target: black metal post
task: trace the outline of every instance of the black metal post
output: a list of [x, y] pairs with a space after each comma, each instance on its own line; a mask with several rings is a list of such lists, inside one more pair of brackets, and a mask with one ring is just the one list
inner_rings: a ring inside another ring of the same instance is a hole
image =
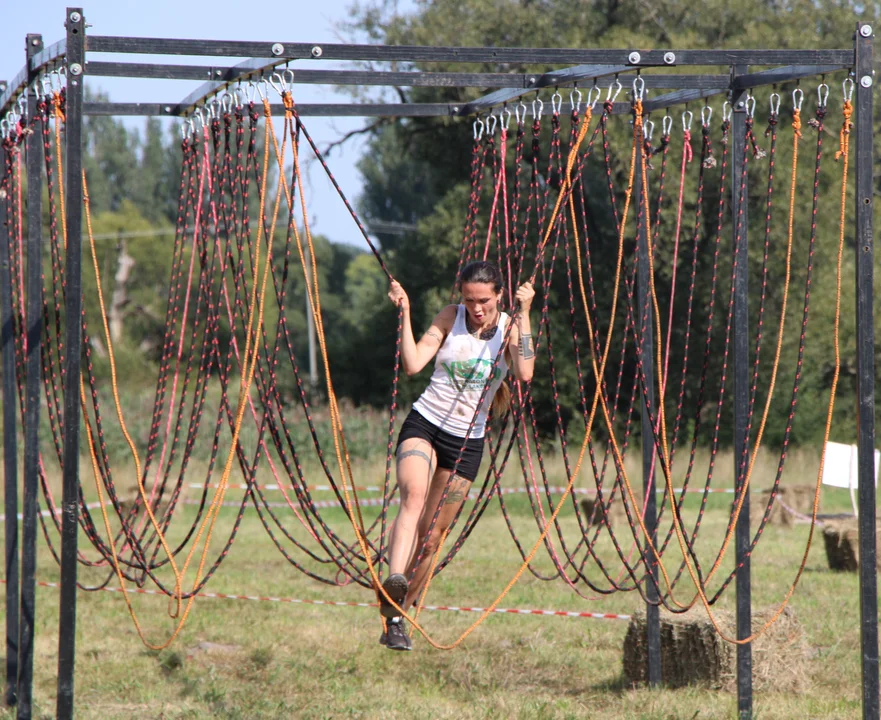
[[[734, 344], [733, 348], [734, 402], [734, 437], [735, 491], [739, 493], [742, 488], [749, 461], [749, 440], [747, 427], [750, 385], [748, 307], [748, 180], [744, 158], [747, 113], [746, 96], [744, 90], [733, 90], [731, 100], [733, 111], [732, 121], [733, 143], [732, 201], [733, 235], [736, 264], [734, 271]], [[736, 623], [738, 640], [751, 635], [751, 567], [749, 554], [750, 540], [750, 497], [748, 486], [744, 493], [744, 500], [735, 530], [736, 584]], [[751, 644], [737, 645], [737, 681], [738, 715], [741, 720], [750, 720], [753, 716], [752, 661]], [[749, 70], [747, 65], [734, 65], [733, 77], [746, 74]]]
[[[21, 720], [29, 720], [32, 714], [33, 668], [35, 605], [38, 461], [39, 453], [38, 436], [40, 405], [42, 322], [42, 259], [41, 255], [42, 195], [42, 140], [39, 126], [35, 124], [26, 140], [27, 195], [27, 315], [25, 324], [27, 344], [24, 467], [24, 490], [23, 497], [20, 624], [19, 646], [20, 652], [17, 717]], [[29, 73], [27, 97], [27, 122], [32, 123], [38, 118], [36, 81], [38, 73]], [[27, 34], [27, 60], [43, 49], [41, 35]]]
[[[6, 705], [15, 705], [18, 667], [19, 615], [18, 501], [17, 472], [17, 408], [14, 347], [14, 333], [12, 299], [12, 284], [9, 247], [10, 240], [6, 199], [0, 199], [0, 342], [2, 346], [3, 400], [3, 430], [5, 523], [6, 631]], [[3, 150], [0, 154], [0, 160], [5, 160], [4, 156], [7, 151]]]
[[875, 511], [876, 503], [874, 456], [875, 439], [874, 418], [875, 406], [874, 383], [873, 270], [873, 93], [873, 31], [870, 25], [859, 22], [855, 38], [856, 63], [855, 67], [856, 205], [855, 216], [857, 360], [859, 536], [860, 558], [860, 610], [863, 719], [879, 720], [879, 665]]
[[[637, 151], [636, 184], [635, 201], [638, 215], [642, 213], [638, 229], [638, 273], [637, 284], [638, 322], [645, 321], [641, 328], [642, 336], [641, 360], [644, 371], [647, 404], [654, 410], [654, 344], [652, 312], [648, 302], [650, 280], [648, 226], [649, 219], [648, 204], [645, 200], [646, 190], [643, 186], [644, 155], [640, 146]], [[657, 558], [646, 543], [645, 552], [649, 565], [648, 571], [656, 581], [646, 580], [647, 664], [647, 677], [649, 686], [659, 686], [662, 680], [661, 661], [659, 598], [656, 582], [658, 578]], [[654, 546], [657, 541], [657, 524], [656, 495], [654, 488], [655, 445], [650, 414], [644, 402], [642, 406], [641, 419], [643, 465], [643, 484], [645, 500], [644, 523]]]
[[76, 627], [79, 459], [80, 431], [80, 402], [79, 387], [81, 371], [82, 331], [82, 294], [81, 239], [83, 196], [82, 169], [82, 111], [85, 62], [85, 23], [81, 8], [67, 8], [67, 110], [65, 126], [67, 155], [66, 174], [66, 215], [67, 239], [65, 273], [67, 288], [65, 311], [66, 324], [65, 339], [67, 350], [65, 371], [64, 404], [62, 531], [60, 609], [56, 718], [66, 720], [73, 718], [74, 708], [75, 635]]

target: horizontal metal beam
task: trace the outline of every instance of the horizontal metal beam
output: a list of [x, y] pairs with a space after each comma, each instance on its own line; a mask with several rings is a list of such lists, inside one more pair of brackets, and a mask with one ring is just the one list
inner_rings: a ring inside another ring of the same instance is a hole
[[734, 77], [733, 90], [739, 90], [749, 89], [761, 86], [781, 83], [806, 77], [820, 76], [849, 68], [849, 65], [835, 64], [831, 65], [797, 65], [781, 67]]
[[523, 95], [536, 88], [573, 84], [580, 80], [596, 78], [619, 74], [628, 70], [628, 66], [616, 65], [582, 65], [575, 67], [550, 72], [537, 77], [531, 89], [507, 89], [499, 90], [465, 104], [464, 114], [469, 114], [486, 110], [510, 101], [519, 99]]
[[53, 69], [61, 64], [61, 60], [66, 56], [66, 40], [62, 40], [42, 50], [31, 58], [27, 67], [22, 68], [16, 77], [4, 87], [0, 87], [0, 117], [5, 116], [12, 104], [22, 92], [27, 82], [29, 70], [36, 73]]
[[[299, 116], [344, 117], [463, 117], [469, 114], [463, 112], [464, 105], [441, 103], [409, 104], [405, 103], [389, 104], [345, 103], [334, 104], [298, 104], [296, 108]], [[187, 115], [184, 104], [86, 102], [84, 106], [84, 114], [89, 115], [118, 116], [150, 116], [183, 117]], [[616, 102], [613, 108], [612, 114], [624, 114], [631, 112], [631, 104], [627, 102]], [[271, 104], [272, 112], [279, 116], [284, 115], [284, 106], [280, 103]], [[565, 101], [560, 108], [561, 115], [571, 113], [571, 103]]]
[[798, 64], [853, 64], [854, 49], [778, 50], [683, 50], [674, 52], [675, 57], [672, 63], [665, 61], [666, 50], [639, 50], [640, 60], [634, 64], [630, 58], [635, 49], [486, 48], [403, 46], [297, 43], [278, 41], [263, 42], [121, 37], [94, 35], [87, 38], [88, 52], [136, 53], [228, 57], [253, 57], [262, 58], [420, 62], [508, 63], [541, 64], [548, 63], [574, 65], [581, 64], [618, 64], [633, 67], [681, 65], [728, 65], [742, 63], [757, 65]]
[[45, 48], [31, 59], [29, 64], [32, 71], [39, 72], [49, 69], [53, 69], [59, 65], [61, 59], [65, 58], [67, 53], [66, 40], [61, 40]]
[[[800, 65], [782, 67], [733, 77], [730, 81], [730, 88], [735, 91], [749, 89], [776, 84], [806, 77], [819, 76], [846, 69], [845, 65]], [[646, 112], [692, 101], [706, 98], [726, 92], [729, 88], [720, 89], [690, 89], [669, 93], [647, 101], [644, 106]]]
[[[549, 82], [541, 85], [537, 82], [541, 75], [517, 73], [454, 73], [330, 70], [315, 70], [291, 68], [294, 72], [294, 84], [301, 84], [415, 87], [509, 88], [532, 89], [553, 85]], [[217, 82], [232, 83], [254, 74], [252, 69], [245, 69], [238, 66], [217, 66], [108, 62], [89, 62], [88, 69], [89, 76], [190, 80], [209, 80]], [[728, 88], [729, 74], [688, 75], [684, 74], [643, 74], [647, 88], [670, 89], [685, 87], [694, 88]], [[630, 73], [620, 75], [620, 80], [626, 85], [636, 76]]]

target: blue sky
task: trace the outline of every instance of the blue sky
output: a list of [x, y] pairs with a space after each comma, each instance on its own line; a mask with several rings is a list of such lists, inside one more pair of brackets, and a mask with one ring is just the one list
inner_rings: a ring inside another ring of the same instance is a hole
[[[135, 3], [122, 0], [92, 0], [82, 7], [91, 34], [231, 40], [253, 40], [326, 43], [350, 41], [340, 36], [336, 24], [348, 18], [352, 0], [293, 1], [282, 3], [245, 3], [221, 0], [211, 2], [158, 0], [149, 3]], [[5, 2], [0, 26], [0, 79], [12, 80], [23, 67], [26, 33], [41, 33], [47, 46], [63, 38], [65, 10], [76, 3], [54, 0], [37, 0], [33, 2]], [[319, 166], [315, 162], [309, 166], [311, 218], [314, 229], [336, 242], [349, 242], [366, 248], [366, 244]], [[90, 86], [106, 90], [114, 102], [177, 102], [199, 86], [197, 81], [141, 80], [96, 77], [87, 80]], [[361, 179], [354, 165], [363, 152], [363, 141], [356, 137], [330, 156], [329, 163], [343, 190], [350, 199], [356, 199], [361, 190]], [[357, 118], [306, 118], [307, 127], [322, 148], [348, 131], [362, 126], [365, 120]], [[296, 102], [346, 102], [350, 98], [331, 87], [302, 85], [295, 89]], [[102, 56], [101, 60], [116, 59], [137, 62], [163, 61], [174, 63], [213, 64], [216, 60], [170, 56]], [[143, 119], [132, 119], [125, 122], [143, 128]], [[332, 63], [321, 63], [321, 68], [334, 68]]]

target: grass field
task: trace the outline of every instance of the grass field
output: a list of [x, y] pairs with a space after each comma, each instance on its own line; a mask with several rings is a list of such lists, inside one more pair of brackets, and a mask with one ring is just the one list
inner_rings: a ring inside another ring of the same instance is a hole
[[[157, 652], [142, 645], [120, 593], [82, 592], [78, 596], [76, 707], [79, 718], [374, 718], [719, 718], [736, 716], [736, 699], [730, 694], [697, 686], [674, 691], [625, 688], [622, 679], [622, 644], [628, 622], [554, 617], [493, 615], [454, 651], [436, 651], [415, 634], [413, 653], [392, 653], [376, 643], [381, 629], [375, 609], [200, 598], [176, 642]], [[816, 536], [804, 576], [791, 604], [805, 629], [810, 651], [782, 657], [806, 679], [800, 690], [766, 688], [755, 694], [757, 718], [853, 718], [860, 714], [858, 576], [828, 571], [821, 537]], [[320, 600], [372, 602], [372, 594], [360, 588], [325, 586], [298, 573], [278, 552], [251, 507], [227, 557], [207, 588], [208, 592]], [[487, 607], [520, 567], [520, 560], [496, 503], [491, 507], [455, 561], [432, 583], [428, 604]], [[796, 574], [808, 535], [808, 525], [772, 526], [766, 530], [753, 561], [754, 608], [779, 604]], [[635, 592], [582, 600], [562, 581], [544, 582], [526, 574], [502, 602], [501, 607], [578, 610], [631, 614], [642, 606]], [[36, 717], [54, 717], [57, 666], [58, 590], [37, 588], [35, 687]], [[168, 638], [174, 626], [165, 597], [135, 595], [131, 601], [147, 638], [157, 645]], [[730, 495], [713, 495], [699, 542], [702, 564], [710, 565], [723, 539]], [[421, 617], [428, 632], [439, 642], [452, 643], [478, 616], [473, 613], [425, 611]], [[539, 534], [524, 495], [506, 498], [518, 536], [530, 548]], [[804, 452], [790, 457], [787, 477], [799, 482], [815, 481], [817, 458]], [[232, 527], [235, 509], [223, 509], [208, 556], [212, 561]], [[40, 536], [38, 580], [57, 582], [60, 573]], [[843, 511], [851, 507], [845, 491], [824, 490], [823, 511]], [[343, 511], [331, 508], [323, 513], [332, 527], [348, 540], [354, 537]], [[359, 484], [376, 484], [381, 475], [380, 465], [363, 463], [355, 469]], [[719, 459], [718, 487], [730, 487], [731, 455]], [[621, 564], [607, 539], [599, 552], [617, 577]], [[767, 485], [774, 465], [769, 461], [758, 465], [754, 478], [757, 488]], [[296, 538], [309, 538], [288, 509], [279, 514]], [[172, 539], [196, 517], [193, 505], [183, 506]], [[690, 602], [695, 591], [687, 575], [677, 587], [676, 599]], [[567, 542], [577, 537], [570, 506], [561, 517]], [[681, 558], [674, 537], [664, 563], [674, 572]], [[88, 585], [104, 578], [106, 571], [81, 569], [80, 580]], [[89, 499], [95, 499], [94, 483], [85, 464], [82, 477]], [[700, 499], [690, 497], [684, 515], [693, 522]], [[535, 567], [548, 573], [552, 564], [542, 549]], [[731, 610], [734, 600], [733, 584], [718, 605]], [[733, 546], [722, 566], [726, 575], [733, 565]], [[562, 474], [551, 464], [552, 484], [562, 484]], [[601, 575], [594, 565], [588, 574], [599, 583]], [[519, 483], [512, 469], [505, 484]], [[230, 490], [228, 499], [241, 498], [241, 490]], [[97, 556], [82, 540], [89, 558]], [[616, 529], [626, 540], [626, 526]], [[707, 617], [696, 607], [694, 617]]]

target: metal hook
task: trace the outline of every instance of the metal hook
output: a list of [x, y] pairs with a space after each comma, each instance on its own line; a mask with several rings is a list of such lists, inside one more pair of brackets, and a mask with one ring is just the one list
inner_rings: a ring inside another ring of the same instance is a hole
[[829, 94], [829, 86], [824, 82], [818, 86], [818, 107], [826, 107], [827, 102]]
[[683, 132], [690, 132], [693, 120], [693, 111], [685, 110], [682, 114], [682, 120]]
[[496, 128], [498, 124], [498, 118], [494, 114], [490, 113], [490, 114], [487, 118], [487, 131], [490, 136], [494, 135]]
[[802, 105], [804, 97], [804, 93], [800, 88], [796, 88], [792, 93], [794, 110], [798, 111], [800, 112]]
[[776, 116], [778, 114], [781, 100], [780, 94], [776, 92], [773, 92], [770, 97], [770, 111], [772, 116]]
[[[601, 97], [601, 89], [597, 85], [595, 81], [594, 84], [588, 93], [586, 104], [592, 111]], [[596, 91], [596, 95], [594, 98], [594, 91]]]
[[268, 79], [269, 85], [280, 95], [287, 92], [287, 88], [280, 72], [274, 72]]
[[669, 114], [666, 114], [662, 120], [662, 137], [669, 137], [672, 129], [673, 119]]
[[206, 128], [206, 122], [205, 111], [204, 107], [199, 107], [194, 112], [194, 118], [198, 119], [201, 127], [198, 129], [202, 129]]
[[651, 142], [655, 125], [653, 121], [649, 120], [645, 120], [643, 127], [643, 133], [645, 141]]
[[633, 81], [633, 97], [635, 101], [642, 101], [644, 96], [645, 88], [645, 83], [644, 79], [640, 76], [636, 76]]
[[845, 101], [849, 102], [851, 101], [855, 85], [853, 80], [851, 77], [847, 77], [842, 84], [843, 95]]
[[616, 76], [614, 81], [610, 84], [607, 95], [607, 102], [610, 102], [614, 103], [623, 88], [623, 86], [617, 76]]
[[746, 114], [748, 118], [753, 118], [754, 116], [756, 101], [755, 97], [751, 94], [747, 96], [746, 105]]
[[503, 126], [506, 131], [509, 126], [510, 121], [512, 114], [510, 110], [507, 106], [504, 106], [502, 111], [500, 115], [503, 120], [504, 124]]
[[485, 127], [483, 120], [479, 116], [474, 120], [473, 126], [474, 140], [476, 141], [482, 139], [484, 133]]
[[515, 119], [518, 126], [525, 122], [528, 110], [527, 106], [521, 101], [515, 108]]
[[294, 83], [295, 74], [293, 69], [289, 68], [285, 68], [282, 74], [283, 81], [287, 84], [291, 90]]
[[723, 123], [730, 121], [732, 114], [733, 110], [728, 100], [723, 102], [722, 111], [722, 117]]
[[554, 115], [558, 115], [562, 107], [563, 98], [561, 94], [557, 91], [555, 91], [551, 98], [552, 110]]
[[570, 102], [575, 113], [579, 112], [582, 101], [582, 93], [576, 86], [570, 94]]
[[260, 82], [256, 84], [256, 89], [262, 101], [266, 101], [267, 99], [266, 88], [268, 84], [266, 78], [261, 78]]
[[227, 91], [219, 98], [220, 105], [222, 110], [224, 114], [229, 114], [234, 106], [234, 99], [233, 94]]
[[[543, 110], [544, 103], [540, 98], [536, 97], [532, 103], [532, 113], [534, 120], [540, 120]], [[538, 103], [538, 110], [536, 113], [536, 103]]]
[[701, 122], [703, 127], [708, 127], [713, 113], [713, 109], [709, 105], [705, 105], [701, 111]]

